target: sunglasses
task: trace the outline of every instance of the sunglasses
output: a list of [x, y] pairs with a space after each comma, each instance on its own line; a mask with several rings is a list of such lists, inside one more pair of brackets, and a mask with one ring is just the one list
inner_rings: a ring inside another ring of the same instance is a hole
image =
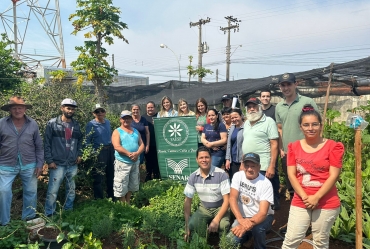
[[104, 113], [105, 113], [105, 110], [98, 110], [94, 111], [95, 114]]

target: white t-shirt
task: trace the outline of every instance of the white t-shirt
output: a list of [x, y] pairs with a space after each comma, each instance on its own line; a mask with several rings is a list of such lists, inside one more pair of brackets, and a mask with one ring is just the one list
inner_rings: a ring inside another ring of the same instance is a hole
[[273, 191], [272, 185], [270, 181], [266, 177], [261, 174], [254, 180], [249, 180], [247, 179], [244, 171], [240, 171], [235, 173], [232, 179], [231, 188], [235, 189], [239, 191], [238, 204], [239, 209], [243, 218], [250, 218], [257, 214], [259, 210], [260, 202], [266, 200], [271, 204], [268, 210], [268, 214], [274, 214], [274, 212], [271, 208], [271, 205], [274, 204]]

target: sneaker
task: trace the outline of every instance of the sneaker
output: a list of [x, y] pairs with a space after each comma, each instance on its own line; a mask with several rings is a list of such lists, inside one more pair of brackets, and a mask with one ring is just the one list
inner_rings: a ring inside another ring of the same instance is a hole
[[283, 225], [283, 226], [279, 228], [279, 233], [284, 234], [286, 234], [287, 230], [287, 224]]

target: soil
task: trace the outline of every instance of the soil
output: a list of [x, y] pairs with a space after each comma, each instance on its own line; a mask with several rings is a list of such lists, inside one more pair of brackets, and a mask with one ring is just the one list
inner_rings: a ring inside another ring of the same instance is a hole
[[43, 236], [44, 239], [51, 240], [56, 240], [56, 239], [59, 234], [59, 230], [53, 227], [43, 227], [45, 228], [41, 228], [38, 232], [38, 234]]

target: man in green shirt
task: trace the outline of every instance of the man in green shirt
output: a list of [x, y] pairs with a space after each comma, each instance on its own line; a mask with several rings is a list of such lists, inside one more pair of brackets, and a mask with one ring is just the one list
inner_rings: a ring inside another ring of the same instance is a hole
[[[279, 136], [275, 121], [272, 118], [268, 117], [263, 113], [261, 103], [258, 99], [253, 97], [248, 100], [245, 105], [246, 107], [246, 120], [244, 124], [243, 133], [244, 141], [243, 139], [242, 148], [243, 154], [250, 152], [260, 155], [260, 173], [271, 181], [274, 192], [274, 204], [271, 209], [279, 209], [279, 191], [280, 185], [278, 175], [276, 172], [276, 161], [278, 153], [278, 140]], [[244, 167], [243, 161], [240, 168]]]
[[318, 110], [317, 106], [313, 99], [308, 97], [303, 96], [297, 93], [297, 84], [295, 76], [293, 73], [285, 73], [279, 77], [279, 86], [282, 93], [285, 99], [276, 105], [275, 115], [279, 133], [280, 134], [279, 149], [280, 155], [282, 159], [282, 167], [285, 174], [286, 186], [292, 198], [294, 191], [287, 176], [287, 166], [286, 162], [287, 148], [288, 144], [297, 140], [303, 139], [304, 136], [300, 129], [299, 124], [299, 117], [301, 113], [302, 109], [306, 104], [310, 104], [317, 110]]

